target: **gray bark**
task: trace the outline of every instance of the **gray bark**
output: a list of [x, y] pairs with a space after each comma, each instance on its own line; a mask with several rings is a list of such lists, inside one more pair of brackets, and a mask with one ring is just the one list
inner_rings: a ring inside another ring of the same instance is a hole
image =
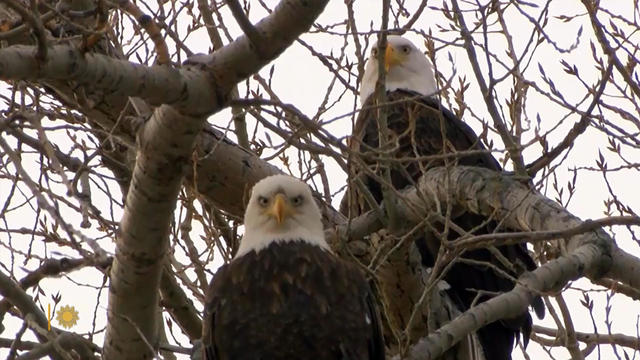
[[[281, 1], [274, 12], [257, 24], [257, 28], [271, 45], [266, 52], [256, 53], [245, 36], [216, 52], [206, 64], [212, 91], [218, 96], [210, 97], [212, 102], [202, 102], [203, 94], [181, 93], [180, 102], [158, 108], [140, 133], [137, 158], [127, 198], [111, 276], [108, 316], [108, 324], [103, 351], [103, 359], [121, 359], [148, 358], [154, 353], [157, 342], [155, 308], [158, 301], [158, 289], [168, 243], [169, 226], [186, 166], [189, 162], [190, 154], [207, 116], [191, 117], [176, 112], [207, 115], [221, 109], [229, 92], [237, 82], [252, 74], [278, 55], [302, 32], [307, 30], [323, 9], [326, 2], [319, 1], [312, 4], [302, 1]], [[192, 104], [195, 98], [200, 104], [209, 103], [210, 108]]]

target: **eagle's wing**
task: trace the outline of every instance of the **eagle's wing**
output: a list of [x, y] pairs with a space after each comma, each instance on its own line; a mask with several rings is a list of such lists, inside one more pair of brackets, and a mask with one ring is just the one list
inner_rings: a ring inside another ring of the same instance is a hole
[[424, 97], [420, 99], [421, 103], [433, 109], [437, 109], [441, 112], [445, 122], [447, 138], [452, 144], [455, 150], [460, 151], [464, 151], [462, 149], [484, 151], [476, 154], [472, 158], [473, 165], [490, 169], [501, 172], [502, 168], [491, 152], [490, 153], [472, 128], [451, 111], [443, 106], [435, 97]]
[[382, 330], [380, 314], [377, 309], [375, 297], [370, 288], [366, 293], [364, 300], [369, 319], [371, 320], [371, 337], [369, 343], [369, 360], [385, 360], [385, 348], [383, 330]]
[[211, 281], [205, 295], [205, 304], [203, 320], [202, 335], [202, 342], [203, 360], [217, 360], [221, 359], [220, 355], [215, 343], [216, 317], [216, 312], [218, 308], [220, 299], [220, 288], [223, 281], [214, 281], [228, 276], [228, 265], [222, 265], [216, 272]]

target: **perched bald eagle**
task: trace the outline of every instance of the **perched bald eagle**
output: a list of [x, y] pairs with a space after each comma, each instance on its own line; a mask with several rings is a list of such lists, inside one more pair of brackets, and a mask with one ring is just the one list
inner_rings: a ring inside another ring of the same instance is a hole
[[219, 269], [211, 281], [207, 295], [203, 331], [204, 358], [209, 360], [274, 359], [384, 359], [385, 349], [374, 300], [364, 276], [356, 266], [334, 256], [325, 240], [320, 211], [313, 198], [309, 186], [289, 176], [275, 175], [262, 180], [254, 186], [244, 217], [245, 232], [238, 251], [232, 261]]
[[[438, 92], [431, 62], [408, 39], [389, 35], [385, 51], [386, 87], [386, 103], [376, 104], [373, 94], [378, 76], [377, 49], [373, 49], [365, 69], [360, 95], [363, 106], [358, 116], [350, 143], [352, 149], [375, 156], [390, 156], [403, 161], [391, 161], [390, 176], [394, 189], [401, 189], [414, 185], [424, 172], [433, 167], [446, 165], [443, 157], [430, 160], [418, 160], [430, 155], [449, 154], [473, 150], [445, 160], [452, 165], [476, 166], [501, 171], [500, 165], [486, 149], [472, 129], [450, 111], [442, 107], [434, 95]], [[511, 290], [514, 286], [512, 281], [489, 266], [477, 265], [477, 261], [488, 262], [516, 279], [521, 273], [537, 268], [524, 244], [498, 247], [499, 252], [514, 265], [506, 266], [487, 249], [468, 251], [461, 258], [476, 260], [475, 264], [456, 262], [443, 277], [450, 286], [448, 292], [462, 312], [479, 301], [486, 301], [490, 295], [481, 295], [476, 299], [479, 290], [486, 294], [493, 294]], [[494, 322], [480, 329], [478, 333], [485, 357], [492, 360], [510, 359], [515, 340], [522, 331], [526, 345], [533, 325], [528, 312], [516, 318]], [[451, 220], [461, 228], [475, 234], [491, 233], [499, 229], [497, 223], [472, 213], [465, 213]], [[424, 236], [415, 242], [420, 251], [423, 265], [432, 267], [441, 242], [436, 234], [426, 231]], [[378, 108], [385, 112], [393, 144], [384, 148], [384, 153], [375, 152], [379, 149], [377, 116]], [[359, 171], [366, 185], [379, 204], [383, 198], [382, 186], [374, 177]], [[368, 210], [354, 188], [350, 189], [352, 195], [351, 210], [352, 215]], [[540, 298], [536, 298], [533, 306], [539, 318], [544, 316], [544, 306]], [[369, 161], [368, 167], [381, 178], [382, 170], [379, 163]], [[462, 235], [451, 229], [447, 238], [452, 240]], [[348, 211], [343, 199], [342, 212]]]

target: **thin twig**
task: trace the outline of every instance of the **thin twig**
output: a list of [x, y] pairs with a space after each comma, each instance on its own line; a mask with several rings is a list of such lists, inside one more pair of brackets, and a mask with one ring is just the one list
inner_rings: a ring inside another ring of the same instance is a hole
[[591, 113], [599, 102], [602, 95], [611, 75], [613, 68], [613, 63], [610, 62], [600, 82], [598, 89], [595, 94], [590, 105], [581, 116], [581, 120], [577, 122], [557, 146], [527, 166], [527, 171], [532, 177], [540, 170], [547, 166], [565, 150], [573, 145], [578, 136], [585, 132], [591, 120]]
[[613, 216], [594, 220], [589, 219], [584, 221], [577, 226], [570, 228], [561, 230], [539, 231], [513, 232], [506, 232], [477, 235], [469, 237], [464, 237], [458, 240], [447, 243], [446, 246], [458, 248], [471, 249], [483, 248], [489, 245], [501, 246], [519, 243], [524, 241], [531, 242], [537, 242], [561, 238], [566, 238], [598, 229], [606, 226], [623, 225], [635, 225], [640, 226], [640, 217], [632, 216]]
[[[377, 44], [378, 76], [376, 83], [374, 96], [377, 104], [384, 104], [386, 101], [386, 77], [385, 54], [388, 46], [387, 39], [387, 34], [390, 6], [390, 0], [383, 0], [382, 3], [382, 22]], [[397, 231], [398, 219], [395, 209], [395, 196], [392, 189], [391, 172], [391, 164], [387, 162], [381, 162], [380, 167], [382, 170], [382, 177], [384, 181], [382, 185], [383, 202], [385, 206], [386, 213], [387, 227], [391, 232]], [[384, 107], [379, 107], [376, 112], [376, 118], [378, 129], [378, 147], [382, 149], [387, 149], [391, 138], [388, 127], [386, 111]]]
[[457, 0], [452, 0], [453, 8], [456, 14], [456, 19], [460, 27], [461, 35], [464, 40], [465, 45], [464, 47], [467, 53], [475, 75], [476, 79], [481, 91], [488, 110], [493, 120], [494, 125], [502, 139], [513, 162], [515, 173], [520, 176], [524, 177], [528, 176], [525, 169], [521, 151], [521, 145], [516, 143], [510, 133], [501, 117], [492, 95], [492, 90], [487, 85], [484, 78], [483, 73], [478, 62], [478, 58], [473, 44], [473, 40], [465, 21], [463, 13], [459, 7]]
[[589, 15], [592, 25], [595, 34], [603, 50], [609, 59], [609, 62], [614, 64], [616, 68], [623, 77], [626, 83], [632, 90], [637, 97], [640, 97], [640, 85], [634, 81], [634, 80], [616, 55], [614, 50], [611, 46], [604, 32], [604, 27], [597, 18], [596, 13], [597, 9], [593, 7], [595, 3], [590, 0], [582, 0], [583, 3]]
[[143, 13], [141, 9], [134, 3], [128, 0], [118, 0], [118, 6], [130, 15], [135, 18], [139, 24], [147, 33], [154, 44], [157, 56], [156, 62], [160, 65], [166, 64], [170, 64], [171, 59], [169, 54], [167, 45], [158, 26], [151, 17]]

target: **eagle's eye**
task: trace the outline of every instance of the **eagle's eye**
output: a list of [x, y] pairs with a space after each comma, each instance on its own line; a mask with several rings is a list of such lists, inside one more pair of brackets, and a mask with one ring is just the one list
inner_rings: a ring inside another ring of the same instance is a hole
[[371, 52], [372, 56], [375, 56], [373, 57], [377, 56], [378, 52], [378, 50], [375, 46], [374, 48], [372, 48]]
[[296, 206], [300, 206], [303, 202], [304, 199], [302, 195], [300, 195], [293, 197], [291, 200], [293, 205]]
[[266, 207], [268, 205], [269, 201], [269, 199], [265, 197], [261, 196], [259, 196], [258, 199], [258, 204], [263, 207]]
[[411, 52], [411, 47], [409, 46], [402, 46], [401, 50], [402, 50], [403, 53], [408, 54]]

